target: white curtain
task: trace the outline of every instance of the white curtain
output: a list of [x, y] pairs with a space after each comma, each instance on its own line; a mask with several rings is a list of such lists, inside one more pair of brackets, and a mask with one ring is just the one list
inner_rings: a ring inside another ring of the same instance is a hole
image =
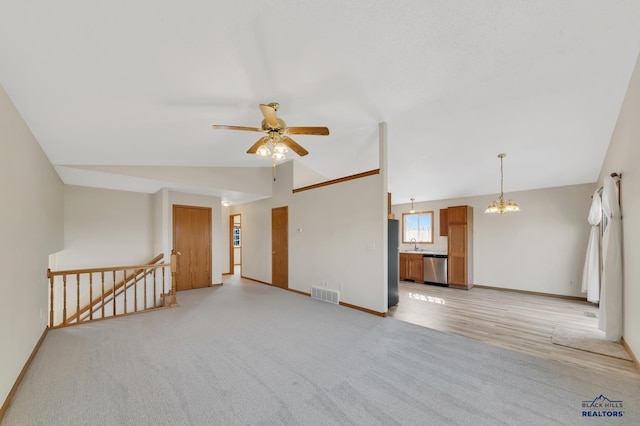
[[594, 303], [598, 303], [600, 299], [600, 253], [599, 230], [599, 225], [602, 219], [602, 205], [599, 192], [596, 190], [593, 195], [592, 205], [589, 211], [588, 218], [591, 228], [587, 249], [582, 280], [582, 292], [587, 294], [587, 301]]
[[606, 340], [617, 341], [622, 337], [622, 249], [621, 214], [618, 199], [618, 192], [616, 182], [614, 178], [607, 176], [604, 182], [602, 197], [603, 212], [607, 220], [602, 242], [603, 266], [601, 285], [599, 321], [599, 329], [605, 332]]

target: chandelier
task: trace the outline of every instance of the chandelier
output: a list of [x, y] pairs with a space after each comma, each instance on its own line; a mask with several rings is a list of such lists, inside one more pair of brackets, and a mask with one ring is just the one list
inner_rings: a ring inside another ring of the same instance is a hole
[[515, 212], [520, 211], [520, 209], [515, 201], [509, 200], [505, 201], [503, 194], [503, 160], [506, 156], [505, 152], [498, 155], [500, 159], [501, 180], [500, 181], [500, 195], [498, 200], [491, 202], [485, 211], [485, 213], [497, 213], [502, 214], [506, 212]]
[[259, 146], [256, 152], [257, 155], [265, 157], [271, 155], [272, 159], [276, 161], [281, 161], [286, 159], [286, 154], [289, 150], [287, 146], [282, 142], [282, 136], [277, 132], [270, 132], [268, 138], [264, 138], [265, 140], [263, 144]]

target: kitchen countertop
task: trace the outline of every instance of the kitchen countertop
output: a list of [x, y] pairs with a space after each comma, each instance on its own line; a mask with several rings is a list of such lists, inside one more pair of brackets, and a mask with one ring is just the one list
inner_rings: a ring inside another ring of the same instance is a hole
[[429, 250], [417, 250], [419, 251], [413, 250], [404, 250], [399, 253], [417, 254], [430, 255], [448, 255], [447, 251]]

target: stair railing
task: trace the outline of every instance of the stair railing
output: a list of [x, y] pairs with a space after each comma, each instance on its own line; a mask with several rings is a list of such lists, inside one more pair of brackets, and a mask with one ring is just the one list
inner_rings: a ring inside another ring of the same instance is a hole
[[55, 328], [114, 317], [170, 306], [176, 306], [175, 293], [175, 259], [176, 253], [172, 250], [171, 263], [157, 263], [165, 257], [161, 253], [147, 264], [59, 271], [48, 270], [49, 287], [49, 328]]

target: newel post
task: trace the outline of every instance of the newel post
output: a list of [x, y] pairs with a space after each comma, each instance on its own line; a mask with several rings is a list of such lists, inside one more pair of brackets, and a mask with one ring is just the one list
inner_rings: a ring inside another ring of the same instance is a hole
[[171, 249], [171, 262], [170, 260], [171, 267], [171, 297], [170, 306], [172, 307], [177, 306], [176, 291], [176, 286], [177, 264], [177, 256], [182, 253], [175, 251], [177, 250]]

